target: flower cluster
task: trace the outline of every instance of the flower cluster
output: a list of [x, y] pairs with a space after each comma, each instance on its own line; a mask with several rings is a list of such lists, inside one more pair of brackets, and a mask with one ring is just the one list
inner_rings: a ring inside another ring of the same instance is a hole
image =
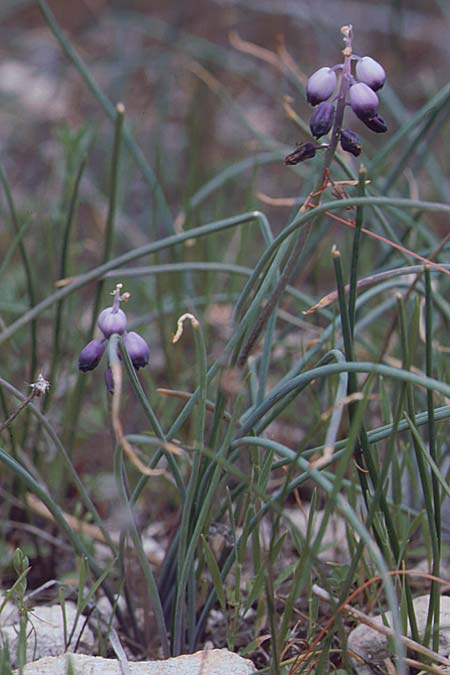
[[[378, 113], [379, 100], [376, 92], [383, 87], [386, 77], [385, 71], [379, 63], [369, 56], [360, 57], [352, 53], [351, 44], [352, 31], [350, 26], [345, 26], [342, 30], [345, 36], [344, 63], [320, 68], [309, 77], [306, 89], [306, 97], [309, 104], [315, 108], [310, 120], [311, 134], [316, 140], [326, 135], [332, 129], [342, 148], [356, 157], [361, 153], [361, 143], [357, 134], [350, 129], [343, 129], [343, 120], [345, 108], [348, 104], [356, 116], [371, 130], [377, 133], [387, 132], [387, 126], [384, 120]], [[298, 147], [296, 151], [286, 158], [286, 164], [294, 164], [314, 156], [317, 150], [328, 146], [306, 143]]]
[[[149, 361], [150, 352], [146, 341], [136, 332], [126, 330], [127, 326], [127, 318], [125, 313], [120, 307], [120, 303], [129, 299], [129, 293], [121, 294], [122, 284], [117, 284], [112, 294], [114, 298], [112, 306], [101, 311], [98, 317], [97, 324], [104, 338], [95, 338], [86, 345], [79, 355], [78, 364], [80, 371], [86, 372], [95, 369], [99, 363], [105, 351], [108, 340], [113, 334], [123, 335], [123, 341], [135, 370], [146, 366]], [[113, 393], [113, 380], [110, 367], [108, 367], [105, 374], [106, 385], [109, 392]]]

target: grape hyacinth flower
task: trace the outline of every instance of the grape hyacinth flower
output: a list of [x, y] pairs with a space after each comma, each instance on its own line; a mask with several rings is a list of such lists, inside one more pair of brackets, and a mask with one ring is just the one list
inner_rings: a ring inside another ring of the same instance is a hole
[[102, 357], [105, 350], [106, 340], [94, 339], [88, 343], [80, 353], [78, 361], [79, 368], [82, 372], [86, 372], [95, 369]]
[[150, 353], [149, 348], [145, 340], [136, 332], [128, 332], [124, 337], [124, 343], [131, 360], [136, 370], [146, 366], [149, 361]]
[[356, 157], [362, 152], [360, 138], [350, 129], [343, 129], [344, 116], [347, 106], [374, 133], [383, 133], [387, 131], [387, 125], [378, 112], [379, 100], [376, 92], [382, 88], [386, 79], [386, 74], [382, 66], [370, 56], [360, 57], [352, 52], [352, 25], [342, 27], [341, 31], [344, 37], [345, 47], [342, 53], [344, 57], [343, 63], [320, 68], [309, 77], [306, 88], [306, 97], [309, 104], [315, 108], [310, 121], [311, 134], [317, 140], [331, 131], [330, 144], [318, 146], [308, 142], [297, 146], [296, 150], [286, 157], [285, 163], [291, 165], [314, 157], [318, 148], [329, 148], [325, 161], [328, 166], [339, 142], [342, 149]]
[[[121, 293], [122, 284], [117, 284], [112, 294], [114, 298], [112, 306], [101, 311], [98, 317], [97, 324], [104, 337], [91, 340], [80, 353], [78, 361], [78, 367], [83, 373], [95, 369], [100, 362], [110, 337], [115, 334], [123, 336], [123, 343], [133, 365], [136, 370], [145, 366], [149, 363], [150, 351], [147, 343], [144, 338], [134, 331], [127, 332], [127, 318], [125, 313], [120, 307], [120, 303], [126, 301], [131, 297], [129, 293]], [[111, 368], [108, 364], [105, 374], [105, 381], [107, 389], [111, 394], [114, 390], [114, 385]]]
[[321, 102], [316, 108], [310, 120], [310, 127], [311, 133], [316, 140], [329, 132], [332, 126], [335, 112], [334, 105], [328, 102]]
[[307, 100], [312, 106], [314, 106], [329, 99], [333, 93], [336, 87], [337, 81], [336, 73], [331, 68], [323, 67], [316, 71], [308, 80], [306, 92]]
[[371, 57], [366, 56], [358, 60], [356, 64], [356, 76], [359, 81], [365, 83], [374, 91], [381, 89], [385, 83], [386, 77], [385, 71], [381, 65]]

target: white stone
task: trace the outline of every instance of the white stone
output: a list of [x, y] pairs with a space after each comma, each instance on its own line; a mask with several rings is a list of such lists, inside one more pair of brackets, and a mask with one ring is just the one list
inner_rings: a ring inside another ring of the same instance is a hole
[[[348, 649], [358, 655], [366, 664], [362, 664], [358, 659], [351, 659], [357, 675], [371, 675], [376, 672], [380, 672], [379, 669], [390, 656], [387, 637], [364, 624], [360, 624], [350, 634], [348, 638]], [[443, 656], [448, 657], [450, 653], [450, 596], [440, 596], [440, 616], [439, 653]], [[413, 599], [418, 628], [421, 635], [425, 632], [430, 595], [423, 595]], [[388, 625], [392, 627], [392, 613], [388, 610], [384, 615]], [[385, 625], [382, 616], [376, 616], [372, 620], [380, 625]], [[408, 624], [408, 636], [411, 637], [410, 628]], [[443, 672], [448, 672], [441, 665]]]
[[[27, 662], [39, 659], [45, 656], [53, 656], [62, 654], [66, 651], [64, 629], [63, 611], [60, 605], [47, 606], [43, 605], [34, 607], [28, 614], [27, 633], [27, 647], [26, 658]], [[92, 653], [95, 642], [95, 638], [89, 626], [85, 625], [86, 617], [80, 615], [68, 651], [72, 651], [78, 642], [77, 651]], [[19, 624], [0, 625], [0, 637], [2, 643], [8, 642], [12, 666], [16, 665], [15, 661], [17, 649], [19, 630]], [[68, 600], [65, 604], [65, 613], [68, 639], [76, 620], [76, 605]]]
[[[344, 518], [338, 513], [332, 513], [329, 517], [321, 543], [319, 550], [318, 557], [323, 561], [344, 563], [348, 562], [350, 557], [347, 543], [346, 522]], [[302, 537], [306, 537], [309, 521], [309, 505], [305, 504], [302, 508], [288, 509], [284, 509], [284, 515], [298, 531]], [[319, 532], [325, 512], [324, 510], [316, 510], [311, 529], [311, 541], [313, 541]]]
[[[224, 649], [212, 649], [214, 650], [201, 651], [191, 655], [185, 655], [161, 661], [129, 662], [128, 675], [249, 675], [255, 671], [255, 667], [252, 662]], [[24, 669], [24, 675], [67, 675], [67, 666], [69, 657], [72, 663], [74, 675], [124, 675], [119, 662], [115, 660], [77, 654], [56, 657], [47, 657], [26, 665]]]

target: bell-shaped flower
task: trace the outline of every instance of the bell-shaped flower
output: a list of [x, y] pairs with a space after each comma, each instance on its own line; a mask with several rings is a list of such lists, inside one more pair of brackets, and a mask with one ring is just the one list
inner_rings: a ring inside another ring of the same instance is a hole
[[127, 321], [126, 314], [120, 308], [120, 302], [129, 298], [129, 294], [120, 295], [122, 284], [117, 284], [114, 292], [113, 293], [114, 299], [112, 307], [107, 308], [101, 311], [98, 318], [97, 324], [105, 337], [108, 338], [115, 334], [122, 334], [125, 332], [127, 325]]
[[310, 76], [307, 83], [306, 92], [307, 101], [313, 106], [314, 106], [330, 98], [336, 87], [337, 79], [336, 74], [330, 67], [322, 67]]
[[112, 308], [106, 308], [100, 313], [97, 323], [105, 338], [108, 338], [115, 333], [122, 334], [126, 330], [127, 320], [125, 313], [120, 309], [115, 310]]
[[354, 113], [363, 121], [367, 118], [373, 117], [377, 114], [379, 102], [377, 95], [368, 85], [362, 82], [359, 82], [352, 85], [350, 89], [349, 95], [351, 107]]
[[78, 364], [80, 371], [86, 372], [95, 369], [102, 357], [105, 350], [106, 342], [105, 340], [93, 339], [84, 348], [79, 355]]
[[357, 133], [349, 129], [345, 129], [341, 131], [340, 138], [340, 142], [342, 149], [356, 157], [360, 155], [362, 150], [361, 143], [360, 139]]
[[382, 66], [375, 60], [368, 56], [366, 56], [357, 61], [356, 68], [356, 76], [358, 80], [366, 84], [374, 91], [376, 91], [382, 88], [386, 79], [386, 74]]
[[333, 123], [335, 113], [335, 109], [333, 104], [329, 102], [321, 102], [317, 107], [313, 113], [310, 122], [310, 127], [312, 135], [317, 139], [329, 132]]
[[123, 338], [125, 346], [132, 362], [133, 366], [137, 369], [144, 367], [148, 364], [150, 356], [150, 351], [147, 343], [137, 332], [127, 332]]

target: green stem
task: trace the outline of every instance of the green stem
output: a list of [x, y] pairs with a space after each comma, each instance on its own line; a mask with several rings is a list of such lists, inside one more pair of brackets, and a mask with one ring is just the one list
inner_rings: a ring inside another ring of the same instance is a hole
[[[357, 289], [358, 265], [360, 245], [361, 235], [361, 229], [363, 225], [364, 215], [364, 206], [357, 207], [352, 250], [351, 267], [349, 290], [348, 311], [351, 334], [353, 337], [355, 325], [355, 313]], [[365, 192], [365, 183], [367, 174], [365, 169], [362, 165], [359, 171], [358, 196], [364, 196]]]
[[[431, 281], [430, 268], [426, 265], [425, 270], [425, 328], [426, 370], [427, 376], [432, 377], [433, 371], [433, 332], [432, 313], [433, 299]], [[437, 543], [435, 554], [433, 558], [432, 575], [440, 577], [441, 551], [441, 492], [438, 477], [432, 472], [432, 490], [434, 506], [434, 515]], [[439, 466], [439, 460], [436, 439], [434, 403], [432, 392], [427, 392], [428, 430], [429, 454], [435, 464]], [[439, 643], [440, 597], [439, 583], [432, 581], [431, 593], [434, 598], [434, 627], [432, 641], [432, 647], [434, 651], [438, 651]]]
[[[30, 261], [23, 240], [24, 231], [20, 226], [11, 190], [6, 174], [2, 165], [0, 163], [0, 179], [5, 195], [20, 254], [25, 275], [29, 306], [32, 310], [36, 305], [36, 298], [34, 288]], [[37, 322], [34, 318], [30, 323], [31, 349], [31, 355], [29, 373], [28, 377], [30, 382], [34, 382], [37, 366]]]

